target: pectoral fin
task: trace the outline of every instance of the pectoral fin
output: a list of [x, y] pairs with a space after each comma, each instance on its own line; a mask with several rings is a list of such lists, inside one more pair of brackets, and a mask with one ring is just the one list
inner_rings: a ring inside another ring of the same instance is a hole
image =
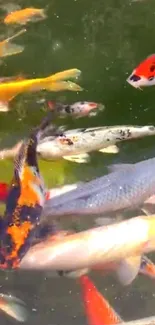
[[88, 163], [90, 160], [90, 156], [86, 153], [82, 154], [69, 156], [63, 156], [64, 159], [70, 161], [78, 163]]
[[20, 322], [24, 322], [27, 320], [28, 314], [28, 310], [27, 312], [26, 306], [23, 301], [20, 300], [15, 297], [10, 295], [0, 294], [0, 309], [7, 314], [15, 319]]
[[5, 43], [5, 45], [4, 45], [1, 53], [0, 56], [3, 57], [14, 55], [18, 54], [22, 52], [23, 52], [24, 48], [24, 46], [18, 45], [14, 43], [8, 42], [9, 43]]
[[99, 152], [106, 153], [113, 153], [114, 154], [119, 152], [119, 148], [115, 145], [110, 145], [112, 146], [109, 146], [105, 148], [99, 150]]
[[118, 267], [116, 271], [116, 275], [120, 283], [125, 286], [131, 284], [132, 282], [135, 278], [139, 272], [141, 264], [141, 256], [133, 256], [128, 258], [127, 258], [121, 261], [118, 265]]

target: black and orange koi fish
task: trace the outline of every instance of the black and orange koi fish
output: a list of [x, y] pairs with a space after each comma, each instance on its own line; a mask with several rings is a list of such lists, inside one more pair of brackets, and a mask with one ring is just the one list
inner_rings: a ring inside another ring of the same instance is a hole
[[32, 240], [35, 236], [44, 204], [46, 191], [43, 180], [40, 174], [37, 160], [36, 151], [37, 144], [41, 133], [51, 121], [53, 114], [51, 110], [43, 120], [41, 125], [32, 131], [28, 139], [22, 145], [15, 159], [14, 166], [14, 173], [12, 181], [10, 185], [6, 205], [6, 209], [4, 214], [4, 218], [0, 220], [0, 268], [4, 269], [7, 268], [17, 268], [19, 262], [31, 246]]

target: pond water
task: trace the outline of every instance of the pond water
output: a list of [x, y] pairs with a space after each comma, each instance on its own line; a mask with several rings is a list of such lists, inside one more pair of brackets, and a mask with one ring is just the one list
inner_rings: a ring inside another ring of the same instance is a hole
[[[122, 0], [43, 0], [17, 0], [14, 4], [19, 4], [22, 8], [31, 6], [47, 8], [47, 20], [27, 25], [27, 32], [15, 41], [25, 45], [25, 51], [18, 55], [5, 58], [1, 63], [1, 76], [11, 76], [20, 73], [28, 77], [38, 77], [47, 76], [56, 72], [71, 68], [78, 68], [83, 72], [78, 82], [84, 89], [82, 93], [63, 92], [55, 93], [39, 92], [35, 94], [27, 94], [18, 96], [11, 103], [11, 111], [7, 113], [1, 113], [0, 120], [0, 148], [13, 144], [19, 139], [28, 134], [30, 128], [38, 124], [44, 113], [44, 108], [37, 104], [37, 100], [42, 98], [62, 100], [68, 103], [84, 100], [89, 100], [104, 103], [105, 111], [101, 112], [95, 117], [72, 120], [68, 119], [58, 121], [59, 124], [63, 123], [70, 128], [125, 124], [155, 124], [155, 88], [151, 87], [142, 91], [136, 90], [126, 83], [126, 78], [141, 60], [154, 52], [155, 46], [155, 2], [151, 0], [138, 1]], [[81, 302], [79, 284], [72, 280], [51, 277], [45, 273], [0, 272], [0, 279], [1, 293], [11, 293], [25, 301], [30, 312], [29, 325], [55, 325], [86, 324]], [[135, 162], [155, 156], [154, 136], [145, 139], [127, 142], [120, 145], [120, 153], [116, 155], [104, 155], [100, 153], [92, 153], [90, 163], [81, 165], [63, 160], [55, 162], [40, 162], [41, 171], [48, 187], [89, 179], [102, 175], [105, 171], [104, 167], [111, 163], [122, 162]], [[137, 278], [129, 288], [122, 288], [111, 276], [103, 277], [92, 275], [95, 283], [101, 291], [106, 296], [123, 319], [127, 320], [154, 315], [155, 297], [155, 282], [143, 277]], [[11, 178], [13, 165], [11, 161], [0, 161], [0, 180], [9, 182]], [[2, 39], [14, 32], [14, 28], [4, 26], [1, 21], [0, 28], [0, 34]], [[14, 321], [1, 314], [1, 324], [12, 325]], [[1, 11], [2, 19], [5, 13]]]

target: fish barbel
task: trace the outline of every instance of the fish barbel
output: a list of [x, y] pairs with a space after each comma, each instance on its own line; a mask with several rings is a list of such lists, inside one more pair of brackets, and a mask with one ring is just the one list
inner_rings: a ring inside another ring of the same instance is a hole
[[43, 214], [45, 217], [55, 216], [53, 217], [68, 215], [68, 216], [73, 215], [81, 216], [88, 215], [99, 215], [126, 209], [133, 209], [142, 206], [145, 201], [155, 193], [155, 175], [154, 171], [155, 165], [155, 158], [151, 158], [134, 164], [124, 164], [112, 165], [109, 169], [111, 173], [82, 184], [74, 190], [50, 199], [45, 203]]
[[40, 140], [37, 148], [37, 152], [42, 159], [50, 160], [54, 159], [63, 158], [67, 160], [72, 161], [79, 163], [85, 163], [89, 161], [89, 152], [94, 151], [98, 151], [104, 153], [118, 153], [119, 149], [115, 144], [124, 141], [131, 139], [142, 138], [140, 137], [155, 135], [155, 126], [141, 126], [123, 125], [121, 126], [108, 126], [104, 127], [82, 128], [73, 130], [69, 130], [64, 132], [59, 136], [54, 137], [49, 135]]
[[[73, 234], [63, 237], [59, 236], [57, 240], [48, 239], [31, 247], [21, 261], [19, 267], [23, 269], [54, 270], [70, 270], [87, 269], [104, 262], [105, 264], [116, 261], [120, 261], [122, 264], [122, 260], [133, 257], [135, 265], [135, 259], [137, 259], [137, 266], [136, 275], [139, 269], [142, 254], [150, 252], [155, 250], [155, 215], [149, 216], [140, 216], [111, 225], [97, 228]], [[120, 263], [120, 273], [122, 266]]]

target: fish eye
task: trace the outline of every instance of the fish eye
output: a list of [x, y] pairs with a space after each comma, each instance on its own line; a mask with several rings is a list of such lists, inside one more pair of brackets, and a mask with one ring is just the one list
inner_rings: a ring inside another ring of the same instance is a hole
[[155, 65], [151, 65], [150, 70], [152, 72], [154, 72], [155, 70]]
[[141, 268], [144, 268], [146, 266], [147, 262], [143, 259], [141, 263]]
[[154, 78], [154, 76], [151, 76], [147, 79], [150, 81], [152, 81]]
[[130, 81], [131, 80], [135, 82], [141, 80], [141, 77], [138, 76], [134, 74], [130, 77]]

